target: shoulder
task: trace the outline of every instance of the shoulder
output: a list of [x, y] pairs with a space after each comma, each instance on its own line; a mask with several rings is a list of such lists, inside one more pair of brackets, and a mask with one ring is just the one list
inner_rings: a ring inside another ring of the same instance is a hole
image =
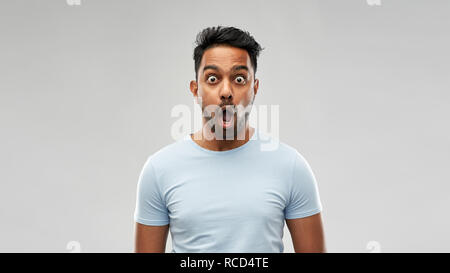
[[258, 132], [257, 136], [258, 143], [258, 147], [261, 153], [265, 153], [274, 158], [281, 158], [289, 160], [292, 162], [296, 157], [301, 157], [303, 158], [298, 149], [289, 144], [285, 142], [280, 140], [278, 136], [274, 136], [263, 132]]
[[272, 167], [276, 167], [282, 170], [285, 175], [293, 175], [295, 169], [302, 169], [303, 171], [309, 168], [307, 161], [303, 155], [300, 148], [292, 145], [280, 140], [278, 137], [259, 132], [258, 139], [258, 145], [256, 145], [256, 149], [258, 149], [258, 157], [264, 159], [269, 162]]
[[161, 147], [154, 152], [148, 155], [143, 169], [152, 169], [153, 172], [157, 172], [157, 170], [168, 168], [166, 167], [176, 166], [178, 161], [182, 161], [184, 156], [188, 153], [187, 148], [189, 147], [186, 138], [182, 138], [162, 147]]

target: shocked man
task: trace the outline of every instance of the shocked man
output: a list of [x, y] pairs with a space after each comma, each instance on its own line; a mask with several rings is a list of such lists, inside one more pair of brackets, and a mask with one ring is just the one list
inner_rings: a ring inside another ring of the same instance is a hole
[[148, 158], [141, 172], [138, 183], [135, 216], [136, 225], [135, 252], [165, 252], [167, 238], [169, 230], [172, 238], [172, 252], [284, 252], [282, 239], [285, 221], [291, 235], [295, 252], [326, 252], [321, 215], [322, 207], [315, 177], [305, 158], [294, 148], [282, 142], [274, 149], [263, 149], [263, 141], [272, 138], [249, 124], [248, 117], [259, 87], [259, 81], [255, 77], [257, 66], [257, 59], [262, 48], [248, 32], [232, 27], [217, 26], [204, 29], [198, 34], [194, 51], [195, 79], [190, 82], [190, 90], [202, 110], [203, 128], [157, 151]]

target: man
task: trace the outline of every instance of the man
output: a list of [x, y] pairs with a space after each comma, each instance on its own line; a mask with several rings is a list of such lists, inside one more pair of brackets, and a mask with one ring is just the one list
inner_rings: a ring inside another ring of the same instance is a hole
[[174, 252], [283, 252], [284, 248], [282, 240], [285, 220], [291, 235], [295, 252], [326, 252], [321, 216], [322, 207], [315, 177], [307, 162], [297, 150], [281, 142], [276, 149], [262, 149], [262, 142], [258, 137], [269, 137], [248, 125], [248, 114], [258, 90], [259, 82], [255, 77], [258, 56], [262, 48], [249, 33], [233, 27], [219, 27], [205, 28], [198, 34], [194, 54], [196, 80], [190, 81], [190, 89], [203, 111], [203, 128], [159, 150], [148, 158], [139, 177], [135, 215], [136, 227], [135, 252], [165, 252], [167, 236], [170, 228]]

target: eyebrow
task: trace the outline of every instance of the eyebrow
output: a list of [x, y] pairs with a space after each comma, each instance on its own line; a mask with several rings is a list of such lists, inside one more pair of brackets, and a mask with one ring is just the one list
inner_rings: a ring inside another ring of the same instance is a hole
[[[243, 65], [235, 65], [237, 66], [233, 66], [232, 69], [234, 71], [243, 69], [249, 71], [249, 68], [247, 66]], [[219, 71], [219, 68], [215, 65], [207, 65], [203, 67], [203, 71], [208, 70], [206, 69], [210, 69], [214, 70]]]

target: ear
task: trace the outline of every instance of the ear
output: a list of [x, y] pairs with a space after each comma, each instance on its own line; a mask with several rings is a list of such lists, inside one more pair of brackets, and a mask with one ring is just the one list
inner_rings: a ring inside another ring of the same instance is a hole
[[191, 80], [190, 83], [190, 88], [191, 92], [195, 98], [195, 99], [198, 104], [198, 84], [195, 80]]
[[259, 85], [259, 79], [255, 79], [254, 84], [254, 93], [255, 97], [258, 91]]

